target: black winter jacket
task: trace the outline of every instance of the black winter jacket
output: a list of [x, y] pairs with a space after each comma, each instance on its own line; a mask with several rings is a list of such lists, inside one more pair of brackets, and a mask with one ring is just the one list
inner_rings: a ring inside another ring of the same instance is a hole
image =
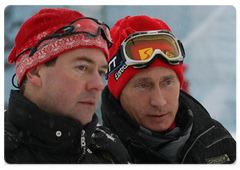
[[61, 163], [65, 164], [72, 163], [98, 163], [96, 164], [105, 163], [127, 163], [128, 159], [128, 153], [117, 136], [112, 133], [108, 128], [100, 126], [96, 126], [98, 121], [98, 117], [94, 114], [92, 121], [83, 128], [81, 123], [75, 120], [65, 118], [47, 113], [40, 109], [33, 103], [16, 91], [12, 90], [10, 95], [8, 111], [5, 114], [5, 129], [4, 133], [5, 137], [5, 161], [8, 163]]
[[[179, 109], [175, 120], [176, 126], [180, 128], [181, 134], [172, 138], [153, 132], [146, 134], [142, 129], [122, 108], [120, 102], [116, 100], [107, 87], [106, 87], [102, 94], [102, 111], [103, 125], [109, 127], [112, 131], [118, 135], [127, 149], [132, 159], [131, 158], [132, 163], [181, 163], [188, 164], [197, 163], [201, 164], [212, 163], [233, 163], [236, 158], [236, 143], [228, 131], [217, 121], [211, 118], [209, 114], [201, 104], [188, 94], [181, 90], [179, 100]], [[179, 149], [176, 156], [177, 162], [172, 160], [161, 153], [161, 149], [165, 146], [173, 146], [167, 150], [169, 152], [174, 152], [175, 145], [169, 145], [172, 143], [187, 135], [188, 133], [189, 135], [184, 143]], [[155, 147], [151, 147], [153, 142], [155, 142]], [[164, 143], [163, 142], [164, 140], [169, 141]], [[189, 116], [188, 113], [192, 113]]]

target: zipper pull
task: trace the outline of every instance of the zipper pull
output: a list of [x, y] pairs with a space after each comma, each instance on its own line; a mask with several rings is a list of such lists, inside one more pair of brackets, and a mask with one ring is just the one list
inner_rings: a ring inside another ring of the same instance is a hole
[[85, 148], [84, 147], [86, 148], [85, 135], [85, 130], [82, 130], [81, 135], [81, 148]]
[[85, 130], [82, 130], [81, 134], [81, 138], [80, 141], [81, 139], [81, 144], [82, 152], [80, 156], [79, 157], [77, 162], [80, 163], [81, 159], [82, 160], [86, 153], [86, 147], [85, 134]]

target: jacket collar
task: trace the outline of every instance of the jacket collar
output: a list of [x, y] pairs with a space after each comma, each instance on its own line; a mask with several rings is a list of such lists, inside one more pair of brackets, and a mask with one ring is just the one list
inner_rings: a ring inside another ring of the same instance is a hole
[[180, 97], [180, 102], [181, 102], [191, 110], [192, 110], [193, 114], [193, 124], [191, 136], [188, 142], [192, 142], [201, 134], [205, 131], [212, 127], [214, 124], [214, 122], [207, 110], [202, 106], [202, 104], [197, 101], [197, 100], [187, 93], [181, 90]]
[[[73, 147], [81, 148], [80, 144], [80, 140], [82, 128], [82, 124], [78, 121], [55, 115], [47, 113], [39, 108], [33, 103], [17, 91], [12, 90], [10, 95], [9, 104], [7, 115], [9, 120], [19, 131], [19, 135], [23, 142], [30, 147], [34, 149], [39, 148], [47, 152], [56, 153], [54, 154], [66, 152], [74, 149], [75, 151], [73, 152], [81, 152]], [[88, 134], [86, 140], [87, 146], [91, 141], [91, 135], [95, 130], [98, 119], [96, 115], [94, 114], [92, 122], [86, 125], [85, 130]]]

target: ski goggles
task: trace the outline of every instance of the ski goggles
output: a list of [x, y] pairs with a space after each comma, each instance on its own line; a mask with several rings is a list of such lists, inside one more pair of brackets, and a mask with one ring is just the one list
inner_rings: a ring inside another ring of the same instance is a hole
[[154, 31], [136, 32], [132, 34], [126, 39], [122, 42], [120, 49], [121, 49], [121, 55], [124, 61], [128, 66], [132, 66], [136, 69], [145, 68], [150, 65], [153, 61], [154, 58], [159, 57], [165, 62], [170, 65], [176, 65], [183, 61], [185, 56], [185, 54], [183, 46], [180, 40], [177, 39], [170, 31], [166, 30], [161, 30], [159, 31]]
[[[16, 55], [15, 61], [16, 61], [18, 57], [30, 51], [29, 57], [33, 56], [36, 51], [41, 48], [56, 40], [72, 35], [77, 34], [84, 33], [89, 35], [93, 37], [96, 37], [101, 34], [102, 37], [106, 40], [108, 47], [108, 49], [111, 48], [112, 44], [113, 44], [111, 40], [110, 31], [109, 26], [104, 23], [94, 18], [87, 17], [83, 17], [76, 20], [67, 25], [60, 28], [50, 35], [42, 39], [33, 47], [31, 47], [27, 49], [22, 52], [17, 56]], [[43, 42], [47, 40], [51, 40], [52, 41], [47, 41], [46, 43], [42, 45]], [[41, 43], [41, 47], [40, 45]]]

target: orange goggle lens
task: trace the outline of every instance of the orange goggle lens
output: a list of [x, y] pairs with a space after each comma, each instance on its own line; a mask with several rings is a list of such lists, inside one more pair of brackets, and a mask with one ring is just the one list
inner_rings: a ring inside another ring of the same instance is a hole
[[166, 56], [168, 58], [175, 58], [179, 56], [179, 50], [175, 40], [171, 37], [166, 35], [151, 35], [147, 36], [137, 37], [128, 41], [125, 47], [125, 51], [128, 57], [133, 60], [138, 61], [142, 61], [147, 60], [152, 57], [153, 52], [157, 49], [161, 50]]

